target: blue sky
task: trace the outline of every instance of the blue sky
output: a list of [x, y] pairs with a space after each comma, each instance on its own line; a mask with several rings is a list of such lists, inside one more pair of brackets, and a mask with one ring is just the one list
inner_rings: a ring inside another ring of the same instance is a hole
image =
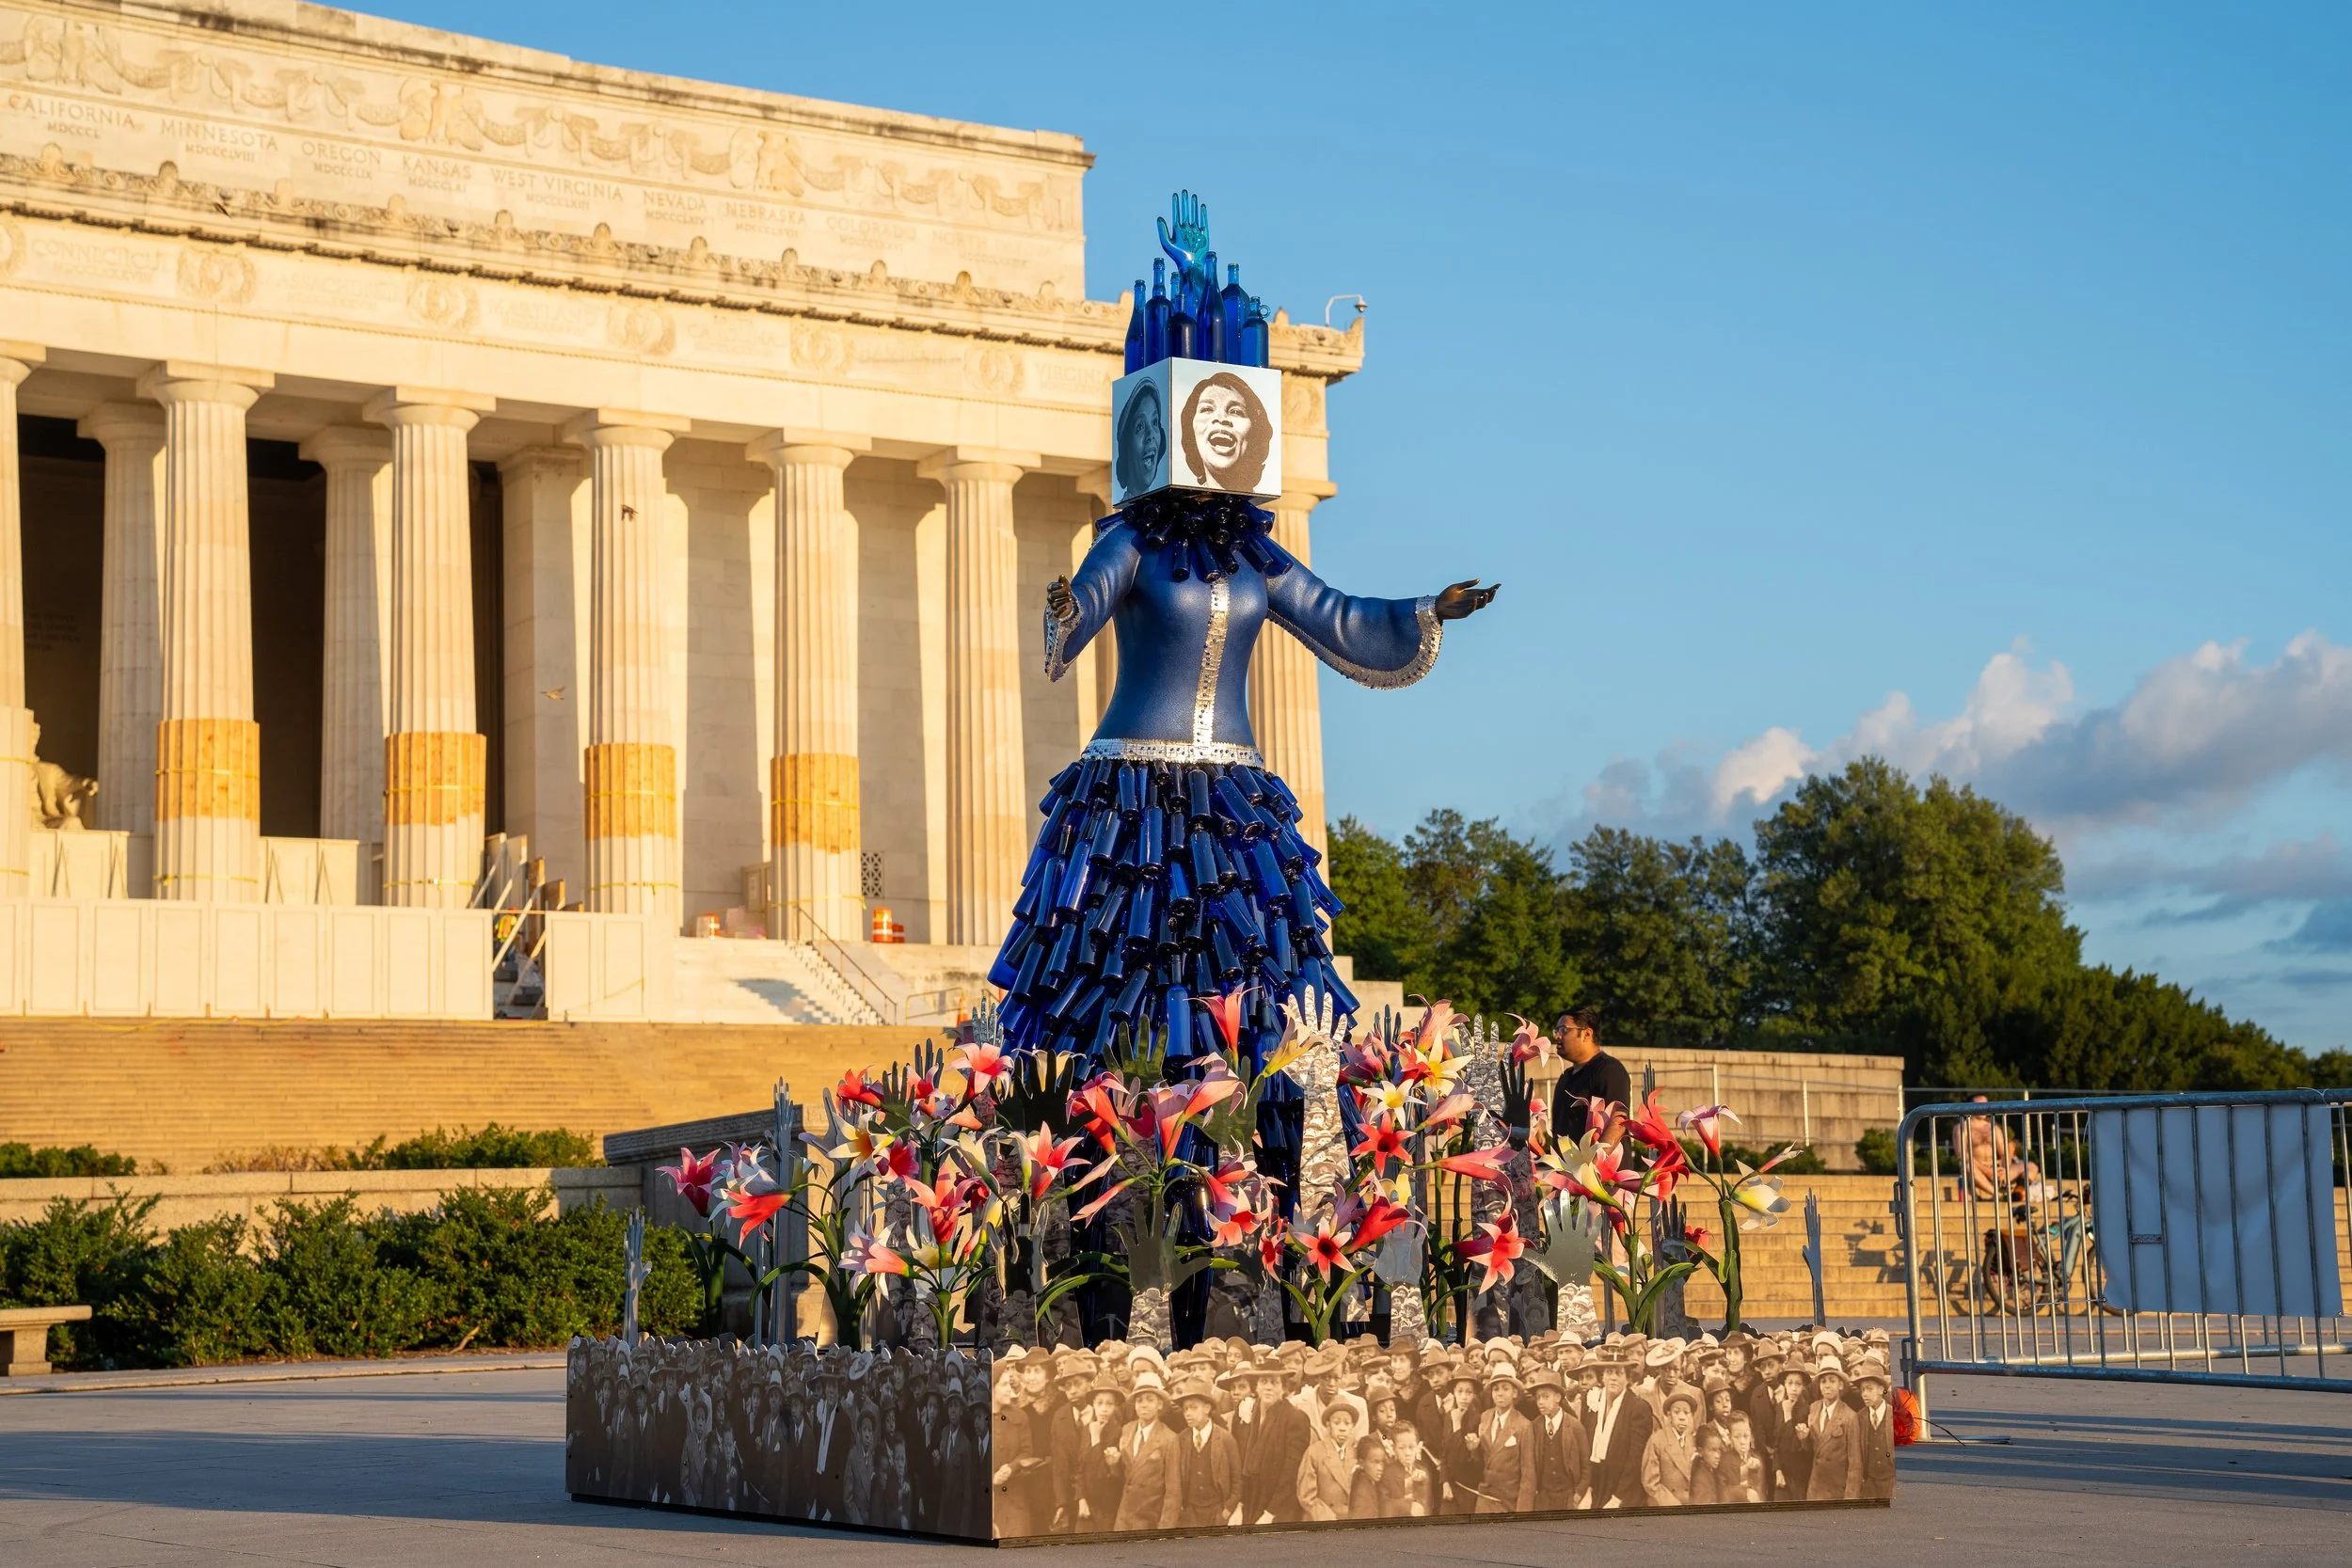
[[[1434, 676], [1403, 694], [1324, 684], [1330, 800], [1391, 832], [1446, 804], [1553, 839], [1602, 819], [1669, 832], [1740, 831], [1799, 775], [1867, 749], [1977, 782], [2057, 836], [2093, 957], [2155, 969], [2312, 1048], [2352, 1041], [2352, 9], [2337, 5], [1294, 7], [674, 5], [652, 28], [638, 6], [389, 0], [382, 12], [613, 64], [1083, 136], [1099, 160], [1088, 182], [1090, 293], [1112, 298], [1150, 260], [1150, 220], [1179, 184], [1206, 194], [1219, 247], [1259, 293], [1307, 319], [1342, 290], [1370, 299], [1368, 368], [1332, 396], [1334, 499], [1314, 519], [1317, 569], [1351, 591], [1405, 594], [1478, 573], [1507, 585], [1494, 610], [1455, 632]], [[1212, 27], [1246, 16], [1248, 47], [1204, 59]]]

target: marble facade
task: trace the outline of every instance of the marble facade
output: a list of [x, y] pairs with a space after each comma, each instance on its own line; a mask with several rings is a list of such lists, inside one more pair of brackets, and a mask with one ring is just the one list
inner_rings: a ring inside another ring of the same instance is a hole
[[[1120, 371], [1127, 304], [1085, 297], [1082, 180], [1090, 159], [1079, 140], [663, 78], [283, 0], [0, 0], [0, 756], [22, 757], [34, 706], [67, 700], [80, 667], [27, 684], [24, 539], [72, 527], [103, 562], [88, 757], [100, 828], [152, 836], [152, 895], [199, 902], [262, 898], [262, 834], [359, 841], [388, 904], [464, 904], [485, 831], [522, 833], [590, 911], [642, 913], [670, 926], [745, 901], [746, 869], [764, 865], [771, 934], [862, 939], [869, 905], [889, 904], [914, 942], [993, 942], [1015, 896], [1042, 784], [1087, 738], [1115, 673], [1107, 647], [1058, 685], [1041, 673], [1041, 588], [1080, 556], [1107, 500], [1107, 390]], [[1361, 364], [1362, 336], [1281, 322], [1273, 336], [1286, 400], [1281, 541], [1305, 559], [1311, 510], [1328, 495], [1325, 391]], [[1250, 689], [1262, 745], [1323, 837], [1320, 734], [1312, 657], [1274, 631]], [[315, 483], [315, 562], [258, 567], [251, 451], [273, 442]], [[28, 504], [19, 414], [103, 451], [102, 515]], [[314, 597], [319, 692], [284, 722], [286, 594]], [[0, 897], [30, 891], [21, 768], [0, 768]], [[273, 783], [299, 756], [303, 808]]]

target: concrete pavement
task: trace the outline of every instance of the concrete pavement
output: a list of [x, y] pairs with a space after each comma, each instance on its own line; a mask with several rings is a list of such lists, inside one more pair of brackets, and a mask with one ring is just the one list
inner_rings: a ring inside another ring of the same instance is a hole
[[[578, 1503], [562, 1493], [562, 1372], [512, 1370], [183, 1388], [107, 1390], [0, 1401], [0, 1568], [132, 1568], [135, 1565], [320, 1563], [362, 1568], [467, 1568], [473, 1564], [776, 1563], [802, 1568], [969, 1560], [975, 1549]], [[1020, 1561], [1222, 1567], [1240, 1550], [1298, 1568], [1582, 1563], [1652, 1557], [1800, 1565], [2116, 1564], [2120, 1568], [2258, 1560], [2266, 1568], [2344, 1563], [2352, 1548], [2352, 1401], [2341, 1395], [1949, 1378], [1937, 1384], [1937, 1419], [1967, 1437], [2010, 1439], [1904, 1449], [1893, 1508], [1369, 1530], [1042, 1550]]]

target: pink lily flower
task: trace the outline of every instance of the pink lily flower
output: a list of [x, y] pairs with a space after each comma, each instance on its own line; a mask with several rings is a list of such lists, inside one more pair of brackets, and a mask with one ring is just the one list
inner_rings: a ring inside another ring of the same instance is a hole
[[1503, 1166], [1512, 1152], [1508, 1146], [1496, 1146], [1441, 1158], [1438, 1163], [1438, 1168], [1449, 1172], [1469, 1176], [1474, 1180], [1499, 1181], [1505, 1180]]
[[995, 1044], [975, 1044], [959, 1050], [947, 1059], [947, 1068], [962, 1070], [967, 1076], [969, 1094], [975, 1097], [988, 1092], [998, 1083], [1009, 1075], [1011, 1065], [1009, 1056]]
[[1409, 1151], [1405, 1132], [1389, 1117], [1381, 1116], [1367, 1129], [1364, 1140], [1350, 1151], [1357, 1156], [1370, 1155], [1375, 1174], [1384, 1174], [1390, 1164], [1408, 1159]]
[[1483, 1262], [1486, 1272], [1479, 1287], [1480, 1291], [1490, 1290], [1497, 1281], [1508, 1282], [1515, 1274], [1515, 1262], [1525, 1251], [1525, 1240], [1518, 1230], [1516, 1215], [1506, 1211], [1498, 1221], [1483, 1223], [1477, 1227], [1486, 1235], [1464, 1241], [1456, 1249], [1462, 1257], [1478, 1259]]
[[1677, 1118], [1677, 1126], [1686, 1131], [1694, 1131], [1711, 1157], [1721, 1159], [1721, 1122], [1727, 1121], [1737, 1125], [1739, 1119], [1727, 1106], [1708, 1105], [1682, 1112]]
[[1073, 1151], [1083, 1140], [1075, 1136], [1057, 1141], [1049, 1129], [1041, 1129], [1037, 1132], [1020, 1137], [1017, 1141], [1025, 1191], [1032, 1200], [1042, 1198], [1068, 1167]]
[[1345, 1265], [1350, 1248], [1348, 1237], [1343, 1233], [1334, 1233], [1332, 1219], [1327, 1216], [1320, 1224], [1315, 1234], [1300, 1243], [1309, 1260], [1327, 1281], [1333, 1267]]
[[1242, 1001], [1247, 992], [1237, 989], [1217, 996], [1196, 998], [1200, 1005], [1209, 1012], [1229, 1053], [1238, 1051]]
[[862, 1275], [890, 1274], [903, 1275], [909, 1272], [907, 1260], [886, 1243], [887, 1230], [880, 1235], [857, 1231], [850, 1237], [841, 1264], [846, 1272]]
[[710, 1211], [712, 1190], [717, 1179], [718, 1149], [707, 1158], [697, 1158], [691, 1149], [681, 1148], [679, 1165], [673, 1167], [659, 1167], [660, 1173], [671, 1180], [676, 1192], [692, 1206], [700, 1217], [707, 1218]]

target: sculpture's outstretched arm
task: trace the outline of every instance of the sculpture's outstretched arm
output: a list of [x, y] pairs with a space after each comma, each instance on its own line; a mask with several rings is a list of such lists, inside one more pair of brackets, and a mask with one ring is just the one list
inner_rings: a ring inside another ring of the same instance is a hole
[[1434, 666], [1440, 647], [1443, 622], [1464, 618], [1491, 601], [1497, 590], [1471, 582], [1454, 584], [1438, 594], [1395, 600], [1355, 597], [1330, 587], [1299, 563], [1268, 580], [1269, 614], [1324, 662], [1360, 684], [1379, 689], [1403, 687], [1418, 681]]
[[1133, 529], [1121, 522], [1104, 530], [1093, 544], [1074, 578], [1057, 578], [1047, 586], [1044, 626], [1045, 669], [1049, 679], [1059, 680], [1088, 643], [1110, 620], [1131, 588], [1140, 555]]

